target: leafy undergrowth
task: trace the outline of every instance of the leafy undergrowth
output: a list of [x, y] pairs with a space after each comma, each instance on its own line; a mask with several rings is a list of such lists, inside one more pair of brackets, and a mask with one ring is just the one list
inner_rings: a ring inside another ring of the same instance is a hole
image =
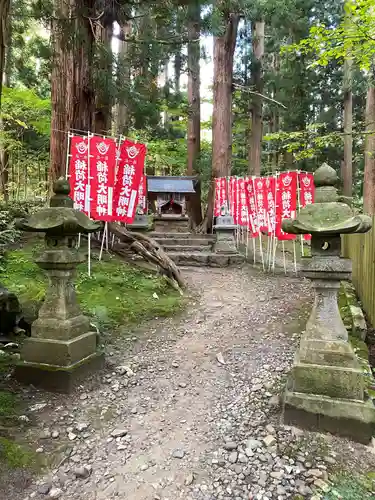
[[[181, 297], [176, 291], [172, 289], [162, 277], [148, 271], [143, 270], [121, 261], [116, 257], [107, 257], [104, 261], [92, 260], [92, 277], [88, 276], [86, 263], [79, 266], [76, 282], [76, 288], [78, 300], [83, 311], [92, 318], [99, 328], [115, 328], [123, 325], [134, 324], [146, 319], [171, 315], [181, 307], [182, 303]], [[2, 281], [4, 285], [16, 294], [22, 304], [43, 300], [47, 281], [46, 275], [34, 262], [35, 246], [29, 245], [23, 248], [11, 251], [7, 254]]]
[[375, 490], [375, 472], [371, 472], [367, 474], [359, 476], [347, 475], [339, 475], [331, 479], [333, 480], [334, 485], [330, 491], [323, 498], [323, 500], [360, 500], [373, 499]]

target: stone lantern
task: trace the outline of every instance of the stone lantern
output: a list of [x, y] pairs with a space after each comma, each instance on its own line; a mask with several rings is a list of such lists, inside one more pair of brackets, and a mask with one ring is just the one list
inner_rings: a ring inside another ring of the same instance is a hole
[[26, 232], [45, 232], [45, 248], [35, 261], [47, 273], [49, 281], [44, 302], [39, 312], [38, 318], [32, 325], [31, 337], [26, 339], [21, 349], [21, 360], [16, 367], [15, 376], [21, 381], [41, 386], [48, 389], [64, 392], [70, 391], [79, 375], [89, 367], [101, 365], [103, 361], [103, 354], [98, 351], [97, 332], [91, 331], [89, 319], [81, 313], [76, 298], [74, 279], [77, 265], [85, 260], [76, 247], [78, 233], [85, 234], [95, 232], [101, 228], [101, 224], [90, 220], [85, 214], [73, 208], [73, 202], [69, 196], [70, 190], [68, 182], [60, 178], [54, 185], [54, 194], [50, 202], [50, 207], [43, 209], [32, 215], [27, 219], [18, 221], [17, 227]]
[[340, 315], [337, 298], [341, 280], [349, 280], [351, 276], [351, 261], [341, 257], [341, 234], [364, 233], [371, 229], [371, 219], [367, 216], [354, 214], [349, 205], [340, 201], [335, 186], [338, 180], [336, 172], [325, 163], [315, 173], [314, 178], [315, 188], [315, 203], [302, 208], [297, 219], [283, 220], [282, 227], [285, 232], [295, 234], [311, 234], [311, 257], [303, 259], [302, 270], [304, 276], [311, 279], [315, 292], [315, 301], [301, 341], [287, 385], [284, 397], [284, 422], [290, 424], [312, 429], [325, 431], [350, 437], [361, 442], [367, 443], [371, 440], [375, 422], [375, 408], [371, 399], [367, 397], [365, 377], [358, 360], [348, 339], [348, 334]]

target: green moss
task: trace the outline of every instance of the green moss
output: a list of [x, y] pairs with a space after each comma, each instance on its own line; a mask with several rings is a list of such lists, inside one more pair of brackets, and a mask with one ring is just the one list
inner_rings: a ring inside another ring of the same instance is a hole
[[16, 416], [17, 412], [18, 404], [18, 400], [17, 396], [12, 393], [4, 391], [0, 391], [0, 423], [7, 419], [10, 419]]
[[331, 478], [333, 485], [331, 491], [324, 496], [324, 500], [336, 500], [340, 499], [351, 500], [364, 500], [374, 498], [373, 493], [372, 493], [374, 485], [367, 475], [360, 476], [360, 475], [354, 477], [352, 473], [349, 475], [341, 474]]
[[0, 462], [13, 469], [18, 468], [34, 468], [36, 464], [36, 458], [34, 454], [22, 446], [15, 443], [5, 438], [0, 437]]
[[[145, 319], [170, 315], [179, 309], [183, 303], [181, 297], [176, 291], [171, 289], [167, 283], [162, 277], [148, 271], [143, 270], [121, 261], [115, 257], [111, 257], [103, 261], [92, 261], [92, 277], [87, 276], [87, 263], [79, 265], [76, 283], [77, 297], [83, 311], [87, 314], [102, 328], [115, 328], [121, 325], [135, 324]], [[47, 280], [46, 276], [34, 262], [33, 257], [36, 248], [31, 246], [10, 252], [7, 255], [2, 281], [6, 287], [17, 294], [21, 303], [40, 300], [44, 297]]]

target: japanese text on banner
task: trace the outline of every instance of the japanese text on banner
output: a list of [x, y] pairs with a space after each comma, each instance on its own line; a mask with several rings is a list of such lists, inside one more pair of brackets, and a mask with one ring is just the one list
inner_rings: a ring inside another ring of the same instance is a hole
[[114, 196], [114, 211], [116, 220], [127, 223], [132, 223], [135, 217], [138, 199], [138, 191], [144, 169], [144, 165], [146, 152], [146, 145], [135, 143], [126, 139], [120, 148], [120, 157], [115, 189]]
[[265, 177], [264, 188], [265, 205], [266, 217], [266, 221], [268, 229], [268, 235], [275, 235], [276, 223], [276, 178], [274, 177]]
[[225, 177], [215, 178], [215, 197], [214, 216], [217, 217], [224, 214], [228, 210], [227, 181]]
[[70, 142], [70, 160], [69, 164], [71, 196], [74, 203], [74, 208], [84, 212], [88, 215], [90, 208], [90, 201], [89, 168], [88, 158], [89, 150], [88, 137], [72, 136]]
[[265, 179], [259, 177], [254, 179], [254, 184], [255, 200], [258, 218], [258, 223], [259, 231], [263, 232], [268, 231], [266, 216], [266, 204], [267, 200], [265, 198], [265, 189], [264, 185]]
[[138, 208], [140, 212], [142, 215], [147, 213], [147, 177], [146, 177], [143, 172], [139, 186], [138, 193]]
[[276, 235], [279, 240], [295, 240], [296, 235], [285, 233], [282, 229], [281, 225], [283, 219], [294, 219], [296, 215], [297, 203], [297, 172], [287, 172], [279, 175], [277, 179], [276, 209]]
[[255, 196], [254, 185], [253, 179], [249, 179], [247, 178], [245, 182], [245, 188], [247, 196], [247, 202], [249, 218], [249, 228], [251, 232], [252, 237], [256, 237], [259, 233], [258, 222], [258, 218], [256, 204]]
[[230, 177], [229, 182], [229, 195], [230, 207], [229, 212], [230, 214], [233, 218], [234, 224], [238, 225], [237, 218], [237, 199], [238, 179], [235, 177]]
[[248, 224], [248, 209], [246, 195], [246, 191], [245, 189], [246, 183], [244, 178], [243, 178], [238, 179], [239, 202], [239, 217], [238, 224], [243, 226], [247, 226]]
[[113, 215], [113, 193], [115, 180], [116, 158], [116, 144], [115, 140], [109, 138], [105, 139], [95, 136], [90, 139], [90, 169], [91, 186], [90, 190], [91, 198], [90, 216], [95, 220], [100, 220], [108, 222], [114, 220]]
[[[314, 192], [315, 194], [314, 178], [313, 174], [307, 173], [299, 173], [300, 200], [300, 205], [303, 209], [306, 205], [314, 203]], [[311, 235], [305, 234], [303, 237], [306, 241], [311, 240]]]

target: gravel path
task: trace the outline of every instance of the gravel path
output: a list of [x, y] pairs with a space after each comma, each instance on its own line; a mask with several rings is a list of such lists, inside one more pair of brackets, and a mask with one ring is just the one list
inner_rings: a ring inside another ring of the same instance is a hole
[[353, 467], [359, 462], [375, 460], [369, 448], [353, 445], [343, 440], [306, 433], [280, 425], [280, 412], [277, 395], [292, 361], [301, 327], [311, 304], [311, 292], [308, 284], [300, 279], [264, 276], [248, 266], [242, 269], [187, 269], [185, 273], [193, 291], [197, 291], [196, 300], [181, 317], [154, 321], [109, 347], [108, 360], [110, 365], [98, 380], [92, 380], [72, 396], [49, 396], [32, 392], [31, 410], [38, 424], [38, 436], [31, 435], [39, 452], [54, 459], [50, 475], [40, 479], [18, 498], [32, 499], [60, 498], [70, 500], [177, 500], [255, 499], [320, 498], [312, 491], [329, 488], [327, 470], [350, 460]]

